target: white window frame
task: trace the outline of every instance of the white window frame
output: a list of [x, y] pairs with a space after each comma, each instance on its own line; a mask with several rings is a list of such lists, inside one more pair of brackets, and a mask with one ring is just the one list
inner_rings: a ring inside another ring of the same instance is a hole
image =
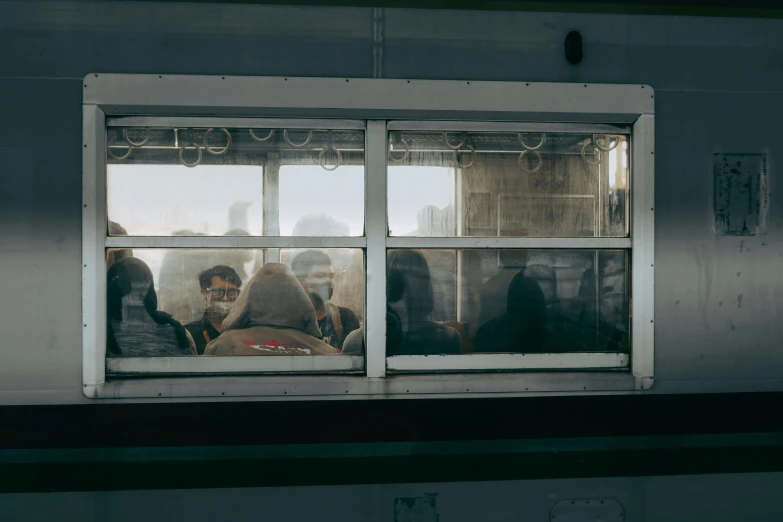
[[[510, 395], [559, 392], [617, 392], [649, 389], [653, 384], [654, 340], [654, 104], [653, 89], [644, 85], [624, 85], [364, 79], [91, 74], [84, 78], [83, 117], [83, 386], [87, 398], [144, 398], [251, 397], [265, 399]], [[106, 121], [127, 126], [170, 126], [186, 121], [188, 126], [255, 128], [285, 127], [334, 128], [350, 120], [365, 122], [365, 237], [336, 238], [230, 237], [213, 238], [193, 237], [107, 237], [106, 188]], [[366, 253], [366, 357], [277, 357], [108, 359], [108, 372], [135, 376], [107, 379], [105, 304], [105, 247], [195, 247], [206, 248], [364, 248]], [[415, 238], [387, 237], [387, 130], [423, 130], [553, 132], [560, 130], [598, 132], [604, 125], [608, 133], [617, 126], [631, 127], [630, 238]], [[631, 354], [475, 354], [444, 356], [385, 356], [386, 272], [387, 248], [619, 248], [631, 250]], [[311, 372], [297, 375], [279, 375], [275, 373]], [[538, 370], [499, 373], [495, 370]]]

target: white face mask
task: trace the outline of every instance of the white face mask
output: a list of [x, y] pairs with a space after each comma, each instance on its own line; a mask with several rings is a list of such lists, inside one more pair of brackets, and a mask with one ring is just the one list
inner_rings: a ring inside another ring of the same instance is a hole
[[210, 309], [213, 315], [220, 317], [225, 317], [229, 314], [232, 307], [234, 303], [225, 301], [215, 301], [210, 303]]

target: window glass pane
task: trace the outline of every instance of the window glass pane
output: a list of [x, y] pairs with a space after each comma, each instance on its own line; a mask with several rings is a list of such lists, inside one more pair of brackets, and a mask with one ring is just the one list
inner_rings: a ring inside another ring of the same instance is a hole
[[107, 199], [110, 235], [145, 235], [160, 236], [183, 235], [291, 235], [301, 231], [301, 235], [359, 236], [363, 233], [364, 209], [364, 131], [358, 130], [157, 128], [149, 129], [108, 127]]
[[[358, 249], [296, 252], [275, 250], [217, 249], [107, 249], [107, 356], [112, 357], [160, 357], [200, 355], [222, 356], [239, 355], [339, 355], [346, 337], [362, 325], [364, 290], [363, 252]], [[279, 256], [283, 258], [284, 264], [265, 262]]]
[[388, 210], [390, 235], [427, 237], [446, 236], [577, 237], [627, 237], [627, 210], [629, 172], [628, 136], [561, 133], [391, 131], [388, 140]]
[[280, 166], [279, 211], [279, 231], [281, 236], [361, 236], [364, 232], [364, 167], [355, 165], [344, 166], [333, 171], [324, 171], [320, 166], [304, 165]]
[[491, 249], [429, 250], [393, 249], [387, 255], [387, 355], [493, 353], [627, 352], [629, 347], [629, 274], [626, 251], [568, 250], [497, 250]]

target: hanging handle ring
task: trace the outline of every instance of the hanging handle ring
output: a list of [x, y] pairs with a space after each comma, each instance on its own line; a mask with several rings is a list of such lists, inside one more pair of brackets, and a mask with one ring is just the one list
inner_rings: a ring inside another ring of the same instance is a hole
[[457, 164], [459, 165], [459, 153], [468, 153], [471, 159], [469, 163], [464, 163], [459, 166], [463, 169], [469, 168], [473, 166], [476, 160], [476, 153], [474, 147], [470, 145], [465, 144], [464, 147], [454, 151], [455, 159]]
[[520, 143], [526, 151], [536, 151], [540, 149], [544, 145], [546, 141], [546, 133], [540, 133], [541, 138], [539, 143], [535, 146], [531, 146], [525, 143], [522, 133], [518, 133], [518, 138]]
[[283, 133], [284, 139], [287, 144], [295, 148], [299, 148], [306, 147], [310, 142], [312, 138], [313, 134], [312, 130], [307, 130], [307, 137], [304, 142], [297, 143], [293, 142], [289, 139], [288, 133], [288, 129], [284, 129]]
[[586, 153], [587, 148], [591, 143], [590, 141], [586, 141], [582, 147], [581, 151], [581, 155], [584, 162], [590, 165], [596, 165], [600, 164], [601, 160], [601, 149], [594, 144], [593, 143], [594, 148], [594, 152], [596, 160], [595, 161], [591, 161], [587, 159], [587, 151]]
[[269, 130], [268, 134], [264, 137], [259, 137], [254, 133], [254, 129], [249, 129], [250, 137], [256, 141], [263, 142], [270, 140], [273, 136], [275, 131], [275, 129], [269, 129]]
[[[522, 151], [518, 159], [519, 164], [521, 169], [529, 173], [533, 173], [538, 172], [541, 168], [543, 164], [543, 160], [541, 154], [538, 150], [532, 149], [527, 149], [529, 150]], [[532, 153], [536, 158], [536, 162], [535, 167], [529, 168], [525, 165], [525, 161], [524, 156], [529, 153]]]
[[609, 135], [605, 135], [605, 137], [608, 141], [608, 145], [602, 145], [600, 139], [600, 135], [594, 134], [592, 138], [593, 145], [599, 150], [604, 152], [608, 152], [614, 150], [618, 145], [620, 140], [619, 136]]
[[394, 152], [391, 147], [392, 144], [390, 142], [390, 147], [388, 153], [388, 157], [392, 162], [397, 163], [401, 163], [405, 161], [409, 158], [410, 154], [410, 144], [404, 138], [400, 137], [400, 140], [404, 148], [404, 154], [400, 157], [395, 157], [393, 153]]
[[198, 166], [201, 162], [203, 158], [202, 151], [200, 147], [196, 144], [194, 142], [192, 146], [196, 149], [198, 155], [196, 160], [192, 163], [187, 162], [184, 157], [184, 151], [190, 147], [184, 145], [184, 144], [180, 146], [178, 153], [178, 157], [181, 164], [187, 167], [192, 168]]
[[467, 133], [463, 133], [462, 132], [463, 136], [460, 142], [456, 145], [452, 145], [449, 141], [449, 133], [444, 131], [443, 138], [446, 146], [453, 150], [458, 150], [462, 148], [466, 143], [467, 137]]
[[150, 135], [149, 134], [148, 129], [144, 129], [145, 133], [144, 138], [141, 142], [136, 142], [132, 141], [128, 135], [128, 128], [123, 128], [122, 132], [123, 138], [127, 141], [129, 145], [138, 148], [142, 147], [148, 143], [150, 139]]
[[109, 145], [108, 148], [107, 152], [113, 159], [118, 160], [124, 160], [128, 158], [131, 154], [134, 148], [130, 145], [127, 146], [127, 151], [124, 155], [120, 156], [116, 155], [112, 150], [112, 145]]
[[211, 128], [206, 131], [204, 135], [203, 142], [204, 147], [208, 153], [214, 155], [219, 156], [224, 154], [228, 151], [232, 144], [232, 137], [230, 132], [226, 128], [221, 128], [220, 131], [226, 135], [227, 141], [226, 145], [222, 148], [211, 147], [208, 142], [210, 134], [215, 130]]
[[[321, 150], [318, 156], [319, 165], [326, 171], [334, 171], [341, 166], [342, 160], [342, 155], [340, 151], [330, 144], [325, 148]], [[326, 165], [326, 152], [333, 151], [336, 155], [336, 161], [334, 166], [330, 167]]]

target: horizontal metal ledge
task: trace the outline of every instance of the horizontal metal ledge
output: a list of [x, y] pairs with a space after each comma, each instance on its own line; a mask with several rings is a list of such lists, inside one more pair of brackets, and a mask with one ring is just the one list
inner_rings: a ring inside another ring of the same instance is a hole
[[654, 110], [653, 88], [642, 85], [468, 81], [352, 78], [262, 77], [179, 75], [90, 74], [84, 77], [83, 103], [100, 105], [107, 115], [133, 115], [154, 114], [155, 110], [165, 109], [169, 114], [178, 107], [187, 112], [232, 114], [230, 109], [239, 109], [247, 116], [274, 117], [304, 113], [318, 117], [334, 118], [334, 114], [363, 114], [359, 119], [377, 118], [379, 114], [395, 115], [394, 119], [418, 119], [417, 113], [442, 114], [438, 119], [481, 120], [486, 118], [452, 118], [449, 114], [495, 114], [504, 116], [490, 119], [502, 121], [515, 120], [519, 114], [531, 114], [552, 122], [552, 117], [567, 117], [570, 123], [582, 116], [594, 121], [633, 122], [642, 114], [652, 114]]
[[624, 368], [628, 366], [629, 358], [627, 354], [611, 353], [543, 353], [541, 354], [475, 354], [453, 355], [417, 355], [395, 356], [387, 357], [387, 369], [395, 371], [450, 371], [473, 370], [489, 370], [590, 369]]
[[386, 243], [388, 248], [419, 248], [442, 249], [469, 249], [473, 248], [490, 249], [518, 249], [522, 248], [535, 249], [632, 249], [632, 240], [628, 238], [537, 238], [527, 237], [521, 238], [499, 237], [462, 237], [440, 238], [416, 237], [388, 237]]
[[364, 121], [358, 120], [316, 119], [245, 118], [209, 117], [128, 116], [126, 117], [107, 117], [106, 122], [107, 127], [142, 127], [165, 128], [181, 127], [200, 128], [264, 129], [291, 129], [326, 130], [364, 130], [366, 126]]
[[207, 376], [185, 375], [137, 377], [130, 379], [117, 378], [103, 384], [84, 386], [84, 395], [92, 399], [114, 399], [131, 398], [149, 400], [171, 398], [242, 397], [257, 400], [308, 400], [353, 399], [360, 397], [388, 399], [395, 398], [431, 398], [435, 397], [464, 398], [492, 396], [499, 397], [546, 395], [553, 393], [599, 393], [644, 390], [630, 372], [613, 370], [571, 371], [561, 370], [499, 373], [439, 373], [399, 374], [382, 378], [369, 378], [359, 375], [213, 375]]
[[114, 236], [105, 238], [105, 248], [196, 248], [200, 249], [221, 248], [255, 249], [270, 248], [366, 248], [366, 237], [295, 237], [263, 236], [167, 236], [163, 237], [141, 236]]
[[364, 369], [364, 356], [335, 355], [333, 356], [244, 356], [210, 357], [199, 356], [187, 357], [111, 358], [106, 358], [106, 369], [108, 374], [176, 374], [253, 373], [280, 372], [301, 373], [358, 371]]
[[599, 134], [631, 134], [631, 128], [625, 125], [568, 123], [504, 122], [470, 122], [448, 121], [390, 121], [387, 127], [389, 131], [432, 131], [455, 132], [503, 132], [548, 133]]

